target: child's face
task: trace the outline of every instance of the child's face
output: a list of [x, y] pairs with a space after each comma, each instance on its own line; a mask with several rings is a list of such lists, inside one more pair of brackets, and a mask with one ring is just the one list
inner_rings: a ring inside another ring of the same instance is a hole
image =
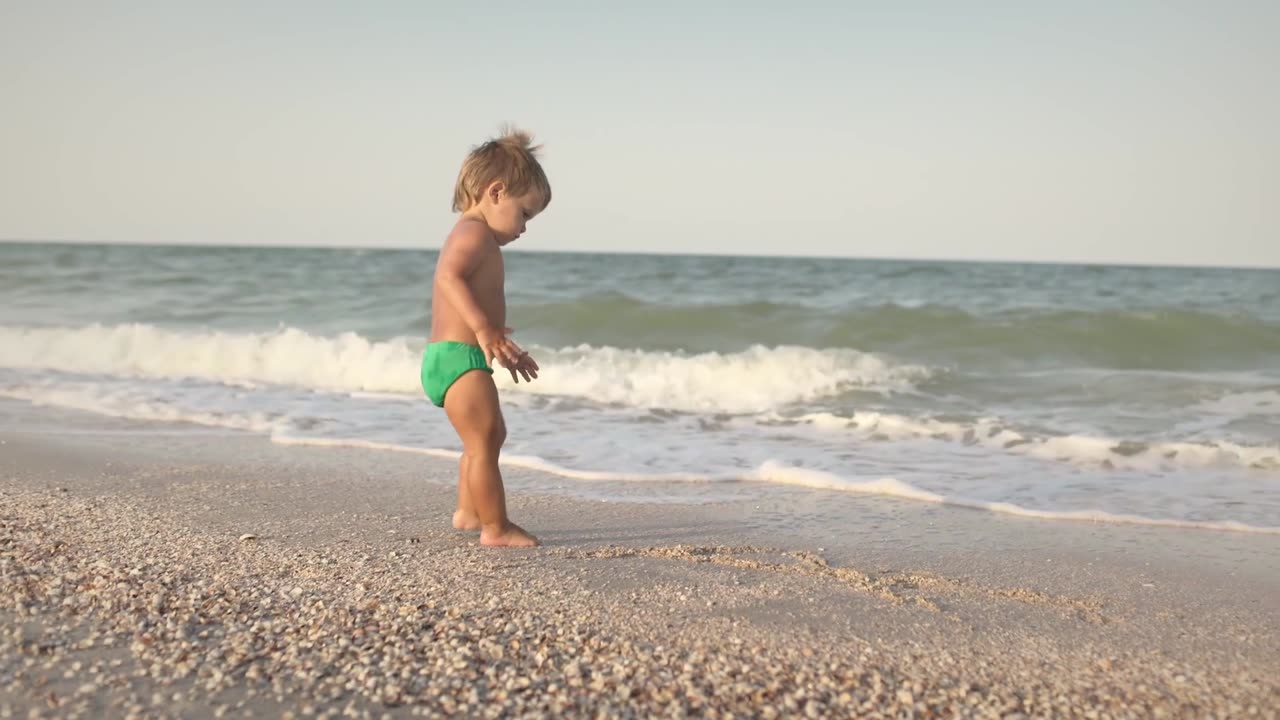
[[541, 197], [535, 192], [530, 192], [520, 196], [513, 196], [503, 190], [497, 193], [486, 216], [489, 225], [498, 237], [499, 244], [505, 245], [514, 241], [525, 231], [527, 223], [542, 210]]

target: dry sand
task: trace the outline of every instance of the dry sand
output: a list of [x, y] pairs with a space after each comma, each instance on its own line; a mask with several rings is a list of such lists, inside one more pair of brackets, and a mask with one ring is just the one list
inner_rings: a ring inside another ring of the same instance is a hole
[[85, 420], [76, 435], [17, 430], [10, 404], [0, 460], [0, 717], [371, 717], [454, 714], [482, 717], [1019, 717], [1277, 717], [1280, 707], [1280, 543], [1270, 537], [1027, 521], [876, 498], [838, 498], [809, 492], [765, 509], [750, 502], [699, 506], [590, 502], [526, 489], [557, 482], [528, 473], [512, 479], [512, 515], [547, 543], [535, 550], [494, 551], [449, 527], [456, 469], [447, 462], [368, 451], [279, 447], [257, 437], [184, 432], [150, 437], [122, 433], [128, 423]]

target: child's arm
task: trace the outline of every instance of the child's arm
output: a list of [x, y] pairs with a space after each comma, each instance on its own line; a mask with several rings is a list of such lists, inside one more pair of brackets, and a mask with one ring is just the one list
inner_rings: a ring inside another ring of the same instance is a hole
[[490, 362], [496, 358], [516, 377], [515, 370], [527, 354], [506, 336], [507, 329], [494, 327], [478, 303], [468, 280], [480, 266], [486, 255], [493, 250], [488, 232], [479, 223], [466, 223], [456, 230], [443, 249], [437, 266], [435, 282], [440, 285], [444, 296], [475, 334], [478, 342]]

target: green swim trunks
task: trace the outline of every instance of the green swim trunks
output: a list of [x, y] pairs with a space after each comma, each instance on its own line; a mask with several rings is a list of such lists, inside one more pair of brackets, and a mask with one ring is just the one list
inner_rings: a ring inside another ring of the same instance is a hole
[[421, 369], [421, 383], [426, 394], [433, 404], [443, 408], [446, 393], [453, 383], [466, 372], [473, 370], [483, 370], [492, 374], [493, 370], [487, 363], [483, 350], [474, 345], [452, 341], [428, 343], [424, 351]]

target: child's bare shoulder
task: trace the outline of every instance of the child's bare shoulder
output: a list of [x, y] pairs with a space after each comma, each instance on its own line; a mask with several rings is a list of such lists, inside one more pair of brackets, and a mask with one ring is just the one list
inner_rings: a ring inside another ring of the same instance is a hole
[[440, 249], [436, 269], [436, 276], [448, 275], [462, 277], [469, 277], [483, 266], [491, 264], [488, 259], [499, 251], [497, 242], [488, 226], [482, 221], [463, 218], [454, 226]]
[[497, 247], [492, 233], [486, 224], [481, 221], [466, 219], [462, 219], [453, 227], [440, 250], [440, 259], [451, 258], [470, 258], [477, 259], [486, 255]]
[[460, 218], [448, 234], [447, 242], [457, 242], [461, 244], [467, 244], [485, 242], [491, 242], [495, 240], [492, 232], [484, 221], [470, 218]]

